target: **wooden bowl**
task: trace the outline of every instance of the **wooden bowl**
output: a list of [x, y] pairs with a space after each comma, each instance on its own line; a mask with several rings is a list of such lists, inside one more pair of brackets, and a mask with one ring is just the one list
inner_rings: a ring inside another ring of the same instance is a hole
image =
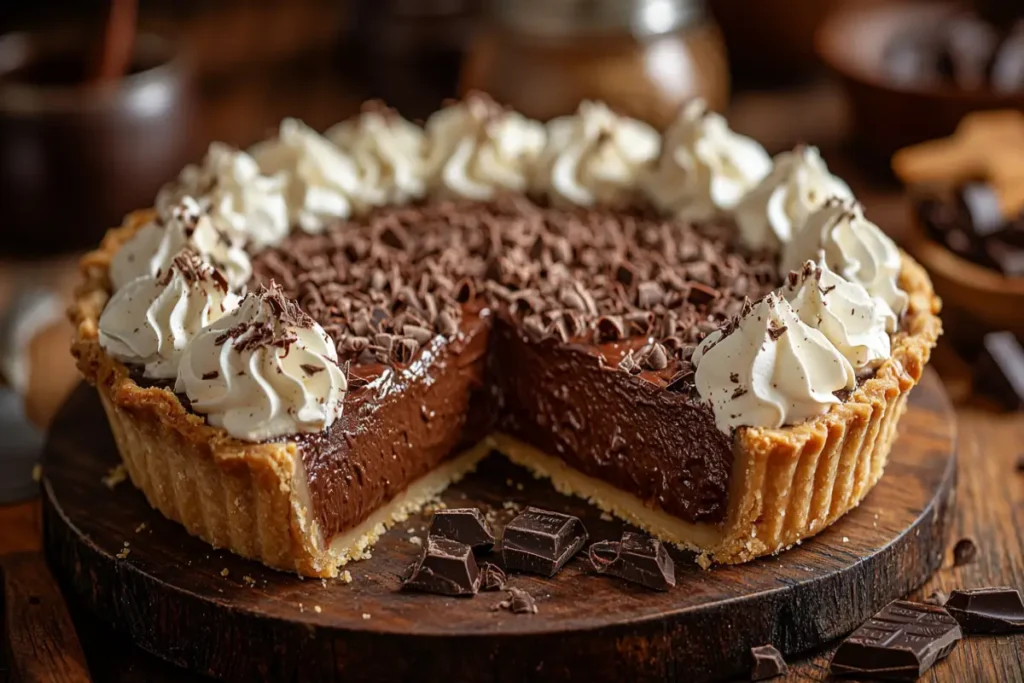
[[841, 80], [846, 89], [856, 131], [867, 152], [885, 160], [899, 148], [951, 134], [963, 116], [971, 111], [993, 109], [1024, 109], [1024, 91], [1008, 94], [995, 92], [989, 89], [963, 90], [951, 84], [910, 86], [890, 82], [883, 64], [885, 50], [895, 37], [950, 12], [956, 5], [948, 3], [895, 2], [890, 4], [845, 8], [828, 17], [819, 28], [815, 42], [819, 56]]
[[907, 251], [928, 270], [937, 294], [942, 298], [945, 333], [961, 346], [973, 346], [989, 331], [1008, 330], [1024, 338], [1024, 277], [1007, 277], [996, 271], [963, 258], [929, 236], [914, 212], [911, 218], [911, 229], [905, 244]]

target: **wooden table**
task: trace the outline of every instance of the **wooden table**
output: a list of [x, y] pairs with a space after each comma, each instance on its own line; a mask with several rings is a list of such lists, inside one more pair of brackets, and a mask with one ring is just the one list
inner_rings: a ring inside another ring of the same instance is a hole
[[[1024, 589], [1024, 473], [1016, 470], [1017, 459], [1024, 457], [1024, 415], [1000, 413], [971, 392], [970, 366], [946, 345], [940, 345], [933, 359], [957, 407], [959, 456], [956, 521], [953, 540], [971, 537], [980, 549], [976, 562], [953, 568], [951, 559], [910, 599], [922, 599], [933, 591], [1001, 585]], [[845, 115], [841, 97], [831, 85], [823, 84], [784, 93], [744, 93], [736, 97], [731, 118], [735, 127], [760, 139], [775, 153], [803, 140], [821, 146], [833, 169], [848, 180], [867, 207], [868, 214], [899, 241], [905, 228], [906, 204], [901, 192], [887, 180], [873, 180], [855, 165], [844, 139]], [[273, 127], [276, 120], [286, 113], [305, 115], [313, 125], [323, 127], [353, 111], [359, 98], [331, 77], [305, 79], [295, 101], [278, 91], [269, 99], [267, 85], [243, 85], [213, 101], [207, 124], [209, 136], [245, 145]], [[76, 625], [95, 681], [190, 681], [194, 678], [172, 669], [96, 624], [85, 614], [75, 613]], [[964, 640], [945, 661], [930, 671], [922, 681], [1007, 681], [1024, 683], [1024, 636], [972, 637]], [[33, 347], [35, 366], [27, 402], [30, 416], [40, 425], [46, 425], [77, 377], [65, 351], [69, 328], [61, 323], [45, 331]], [[38, 501], [0, 508], [0, 556], [40, 549]], [[67, 295], [74, 280], [73, 262], [67, 259], [29, 266], [0, 263], [0, 308], [20, 275], [31, 274], [36, 284], [49, 283]], [[818, 681], [826, 679], [832, 648], [794, 664], [784, 681]], [[289, 113], [267, 102], [301, 102]], [[286, 87], [295, 80], [287, 78], [275, 87]]]

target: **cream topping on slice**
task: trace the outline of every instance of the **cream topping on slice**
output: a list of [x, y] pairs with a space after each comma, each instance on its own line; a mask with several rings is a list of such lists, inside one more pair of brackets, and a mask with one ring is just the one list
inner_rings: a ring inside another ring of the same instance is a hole
[[647, 182], [647, 189], [653, 202], [662, 210], [688, 220], [706, 220], [731, 212], [745, 195], [772, 171], [772, 160], [762, 146], [752, 139], [733, 132], [723, 116], [708, 110], [705, 101], [698, 99], [688, 104], [666, 132], [658, 164]]
[[176, 390], [187, 395], [195, 412], [206, 415], [209, 423], [242, 440], [259, 441], [288, 435], [322, 432], [341, 415], [348, 384], [346, 371], [338, 365], [335, 343], [320, 326], [281, 293], [280, 289], [274, 287], [249, 293], [235, 309], [202, 331], [186, 348], [179, 367]]
[[821, 251], [817, 263], [807, 260], [801, 270], [792, 272], [783, 293], [803, 322], [821, 331], [857, 370], [874, 367], [891, 355], [890, 334], [896, 331], [897, 319], [885, 301], [868, 293], [862, 285], [847, 280], [830, 270]]
[[257, 249], [277, 244], [288, 234], [290, 226], [285, 196], [286, 178], [282, 175], [263, 175], [254, 159], [248, 154], [224, 144], [216, 142], [211, 144], [201, 164], [187, 166], [176, 180], [163, 187], [156, 198], [156, 208], [164, 222], [168, 222], [179, 203], [187, 196], [195, 199], [203, 210], [208, 213], [218, 230], [225, 232], [237, 243]]
[[99, 320], [99, 344], [112, 356], [125, 363], [144, 365], [144, 376], [156, 379], [170, 379], [176, 377], [180, 359], [189, 342], [204, 328], [238, 305], [238, 297], [229, 291], [227, 280], [193, 251], [186, 249], [174, 256], [166, 270], [156, 275], [144, 275], [132, 281], [115, 293], [108, 303]]
[[698, 347], [693, 356], [696, 371], [695, 382], [699, 395], [711, 405], [718, 428], [727, 433], [741, 426], [772, 428], [799, 423], [827, 411], [830, 406], [841, 402], [834, 392], [855, 387], [856, 380], [854, 368], [822, 332], [804, 323], [786, 300], [773, 292], [751, 306], [747, 307], [737, 320], [723, 329], [711, 333]]
[[250, 279], [252, 271], [249, 255], [229, 234], [221, 230], [195, 199], [186, 195], [176, 204], [168, 209], [168, 218], [164, 221], [158, 219], [143, 226], [117, 252], [111, 261], [109, 275], [115, 292], [141, 276], [153, 276], [169, 267], [172, 261], [182, 249], [189, 248], [220, 270], [232, 290], [240, 290]]
[[496, 103], [487, 96], [474, 93], [466, 98], [435, 113], [426, 123], [428, 143], [426, 166], [433, 193], [442, 197], [455, 197], [483, 201], [491, 199], [500, 191], [523, 192], [527, 189], [531, 170], [545, 147], [546, 133], [544, 126]]
[[861, 284], [871, 295], [884, 301], [896, 317], [901, 316], [908, 304], [907, 294], [899, 288], [898, 282], [902, 264], [899, 248], [879, 227], [865, 218], [860, 204], [849, 201], [831, 200], [821, 209], [810, 216], [805, 226], [783, 250], [781, 258], [782, 272], [800, 269], [804, 261], [817, 258], [819, 251], [824, 251], [825, 261], [830, 269], [847, 280]]
[[402, 204], [422, 198], [426, 193], [426, 172], [424, 160], [426, 137], [422, 128], [403, 118], [397, 112], [380, 105], [366, 107], [358, 116], [335, 125], [325, 133], [326, 137], [352, 159], [358, 178], [358, 187], [370, 188], [363, 198], [370, 204], [376, 202], [388, 205]]
[[792, 239], [802, 228], [809, 215], [824, 205], [829, 198], [834, 196], [853, 200], [853, 195], [847, 184], [830, 172], [816, 147], [799, 147], [775, 156], [773, 170], [740, 201], [736, 208], [735, 217], [744, 244], [751, 249], [778, 249]]
[[583, 101], [574, 115], [556, 118], [547, 124], [547, 144], [539, 160], [535, 190], [557, 205], [593, 206], [598, 204], [616, 207], [627, 206], [636, 200], [641, 176], [648, 172], [657, 159], [660, 149], [660, 136], [652, 127], [637, 120], [615, 114], [603, 102]]
[[387, 196], [387, 189], [361, 173], [353, 158], [301, 121], [289, 118], [281, 122], [278, 137], [259, 143], [250, 150], [264, 173], [282, 175], [287, 178], [287, 197], [288, 212], [292, 223], [311, 233], [319, 233], [331, 222], [385, 203]]

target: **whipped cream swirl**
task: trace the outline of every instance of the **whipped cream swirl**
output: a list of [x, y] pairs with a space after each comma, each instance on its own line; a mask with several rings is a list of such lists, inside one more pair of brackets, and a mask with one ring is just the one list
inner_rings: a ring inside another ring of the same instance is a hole
[[307, 232], [320, 233], [330, 222], [385, 203], [388, 194], [383, 186], [365, 181], [352, 158], [331, 142], [297, 119], [286, 119], [281, 122], [278, 137], [258, 144], [250, 150], [264, 173], [284, 175], [288, 180], [287, 202], [292, 222]]
[[908, 295], [897, 286], [902, 265], [899, 248], [879, 227], [865, 218], [861, 206], [854, 202], [834, 200], [810, 216], [805, 226], [783, 250], [781, 260], [781, 271], [785, 272], [801, 268], [804, 261], [816, 259], [820, 250], [824, 250], [824, 258], [829, 268], [847, 280], [858, 283], [871, 295], [884, 301], [897, 318], [907, 309]]
[[707, 220], [732, 211], [744, 196], [772, 171], [772, 160], [762, 146], [752, 139], [733, 132], [722, 115], [708, 111], [704, 101], [698, 99], [688, 104], [666, 132], [658, 165], [646, 184], [653, 203], [663, 211], [675, 214], [686, 220]]
[[229, 291], [228, 283], [218, 271], [201, 260], [198, 254], [187, 249], [175, 255], [166, 271], [154, 276], [144, 275], [132, 281], [115, 293], [107, 304], [99, 320], [99, 344], [112, 356], [125, 363], [144, 366], [144, 376], [156, 379], [175, 379], [182, 352], [201, 330], [238, 305], [238, 297]]
[[841, 402], [834, 392], [855, 387], [856, 378], [853, 366], [820, 331], [804, 323], [785, 299], [774, 292], [745, 309], [737, 321], [709, 335], [698, 347], [692, 359], [697, 366], [695, 380], [699, 395], [711, 404], [718, 428], [725, 433], [742, 426], [773, 428], [799, 423], [827, 411], [830, 405]]
[[658, 133], [647, 124], [614, 113], [602, 102], [583, 101], [575, 115], [556, 118], [547, 124], [547, 144], [539, 160], [535, 186], [537, 192], [548, 197], [554, 205], [590, 207], [599, 204], [616, 207], [626, 206], [635, 201], [641, 176], [649, 172], [659, 154], [661, 141]]
[[156, 207], [160, 216], [167, 222], [178, 204], [186, 196], [194, 197], [202, 209], [209, 214], [217, 229], [227, 233], [236, 242], [259, 249], [277, 244], [288, 234], [290, 226], [285, 195], [286, 179], [283, 175], [273, 176], [263, 175], [254, 159], [248, 154], [224, 144], [216, 142], [211, 144], [202, 164], [187, 166], [175, 181], [162, 188], [157, 197]]
[[423, 158], [426, 141], [423, 129], [401, 117], [398, 113], [381, 105], [368, 107], [357, 117], [339, 123], [325, 133], [325, 137], [350, 157], [355, 167], [358, 180], [356, 187], [369, 189], [363, 193], [363, 199], [370, 204], [377, 202], [392, 205], [402, 204], [422, 198], [426, 193], [426, 175]]
[[743, 241], [749, 249], [779, 248], [801, 230], [809, 215], [824, 205], [831, 196], [853, 200], [852, 192], [846, 183], [830, 173], [816, 147], [798, 147], [792, 151], [779, 154], [775, 157], [773, 170], [739, 202], [736, 208], [736, 221]]
[[222, 273], [231, 289], [236, 291], [242, 288], [251, 277], [252, 269], [248, 254], [231, 236], [218, 228], [211, 218], [192, 197], [186, 196], [167, 210], [168, 216], [165, 221], [158, 220], [145, 224], [117, 252], [110, 262], [109, 275], [115, 292], [141, 276], [155, 276], [158, 272], [166, 270], [179, 252], [186, 248], [193, 250]]
[[210, 424], [224, 429], [234, 437], [249, 441], [259, 441], [292, 434], [321, 432], [341, 415], [347, 387], [346, 373], [338, 364], [335, 344], [322, 328], [275, 287], [249, 293], [237, 308], [201, 332], [186, 348], [179, 367], [176, 390], [187, 395], [195, 412], [206, 415]]
[[783, 293], [803, 322], [819, 330], [850, 362], [856, 370], [874, 367], [891, 355], [890, 334], [896, 331], [897, 319], [886, 302], [869, 294], [862, 285], [844, 279], [829, 268], [822, 252], [817, 263], [807, 260], [800, 272], [791, 272]]
[[463, 100], [437, 112], [427, 121], [426, 130], [428, 141], [426, 168], [434, 194], [444, 197], [456, 197], [479, 201], [491, 200], [499, 191], [522, 192], [527, 189], [530, 171], [545, 147], [546, 131], [542, 124], [502, 107], [485, 95], [473, 93]]

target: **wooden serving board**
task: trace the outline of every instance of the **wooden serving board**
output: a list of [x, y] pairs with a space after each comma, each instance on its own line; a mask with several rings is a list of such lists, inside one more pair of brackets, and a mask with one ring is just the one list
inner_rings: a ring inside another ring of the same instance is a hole
[[[740, 566], [699, 569], [687, 553], [676, 553], [678, 586], [664, 594], [592, 574], [582, 553], [553, 579], [513, 574], [510, 584], [536, 596], [540, 613], [520, 616], [495, 608], [503, 593], [485, 593], [466, 599], [400, 592], [401, 578], [421, 551], [415, 539], [425, 539], [427, 519], [418, 515], [388, 532], [375, 547], [371, 559], [347, 566], [353, 580], [303, 580], [211, 548], [153, 510], [128, 481], [110, 490], [100, 480], [119, 460], [95, 391], [79, 387], [56, 418], [48, 444], [44, 486], [44, 542], [51, 566], [69, 595], [145, 649], [183, 667], [227, 680], [402, 681], [705, 681], [749, 673], [751, 646], [772, 643], [792, 658], [847, 633], [890, 600], [919, 586], [941, 563], [955, 490], [955, 416], [937, 376], [930, 371], [912, 395], [885, 476], [860, 507], [812, 540], [781, 555]], [[473, 474], [443, 496], [449, 506], [474, 506], [496, 511], [500, 530], [517, 505], [531, 504], [576, 514], [584, 520], [592, 541], [618, 537], [624, 527], [578, 499], [566, 497], [494, 454]]]

